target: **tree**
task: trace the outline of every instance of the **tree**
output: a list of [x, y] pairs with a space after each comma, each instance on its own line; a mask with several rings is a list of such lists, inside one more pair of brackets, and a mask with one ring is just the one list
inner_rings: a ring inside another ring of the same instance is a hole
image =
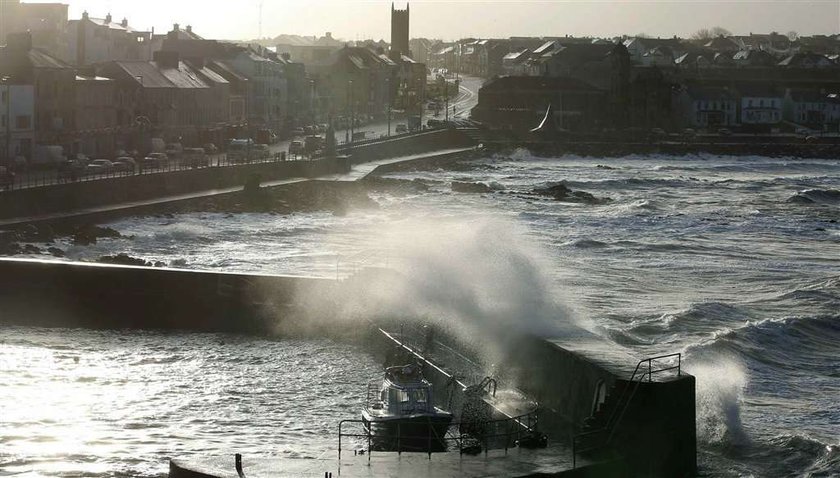
[[693, 34], [692, 34], [691, 38], [695, 40], [710, 40], [717, 37], [722, 36], [726, 37], [733, 35], [730, 31], [720, 26], [716, 26], [710, 29], [705, 28], [698, 30]]
[[799, 36], [798, 32], [794, 31], [789, 31], [787, 34], [788, 39], [791, 41], [796, 41], [799, 37]]

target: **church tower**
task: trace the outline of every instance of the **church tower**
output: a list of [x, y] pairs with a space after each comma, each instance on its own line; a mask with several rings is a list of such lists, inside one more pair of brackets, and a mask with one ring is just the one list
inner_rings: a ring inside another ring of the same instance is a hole
[[390, 57], [393, 59], [399, 59], [401, 55], [410, 56], [409, 41], [409, 5], [407, 4], [405, 10], [396, 10], [392, 1], [391, 30], [391, 36]]

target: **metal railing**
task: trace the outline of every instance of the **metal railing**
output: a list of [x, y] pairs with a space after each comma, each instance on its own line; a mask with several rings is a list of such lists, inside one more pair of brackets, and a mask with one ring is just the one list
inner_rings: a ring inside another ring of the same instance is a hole
[[111, 180], [134, 176], [158, 175], [163, 174], [212, 168], [232, 168], [255, 164], [317, 161], [323, 158], [300, 154], [288, 154], [284, 151], [260, 156], [253, 155], [249, 156], [234, 154], [207, 155], [206, 160], [171, 159], [155, 164], [143, 164], [142, 159], [128, 169], [110, 168], [94, 169], [77, 166], [69, 168], [29, 169], [22, 172], [0, 176], [0, 192], [51, 186], [92, 181]]
[[[339, 422], [338, 431], [338, 458], [341, 459], [344, 438], [362, 438], [366, 443], [366, 452], [370, 461], [371, 452], [384, 443], [388, 449], [379, 451], [396, 451], [400, 454], [404, 452], [427, 452], [430, 458], [435, 449], [434, 445], [443, 444], [441, 451], [455, 450], [448, 445], [455, 444], [460, 454], [464, 454], [473, 446], [469, 443], [480, 444], [486, 455], [491, 447], [498, 449], [504, 449], [506, 454], [522, 438], [537, 433], [537, 410], [522, 415], [490, 420], [476, 420], [450, 423], [444, 436], [440, 436], [430, 417], [426, 427], [428, 431], [423, 435], [407, 435], [402, 433], [402, 425], [408, 425], [408, 421], [395, 420], [397, 433], [392, 434], [373, 429], [377, 422], [367, 422], [357, 419], [347, 419]], [[361, 431], [345, 432], [347, 424], [361, 426]], [[418, 450], [416, 446], [407, 446], [406, 443], [425, 443], [424, 449]]]
[[[620, 395], [603, 427], [574, 435], [572, 441], [573, 468], [575, 468], [578, 454], [591, 452], [604, 447], [610, 443], [617, 427], [622, 421], [640, 386], [647, 376], [648, 383], [652, 382], [652, 375], [673, 370], [677, 370], [677, 376], [681, 376], [681, 353], [674, 353], [647, 358], [639, 361], [630, 378], [623, 387]], [[581, 450], [578, 443], [588, 437], [595, 437], [599, 435], [607, 435], [602, 442]], [[656, 361], [674, 357], [678, 360], [676, 365], [654, 369], [652, 363]], [[642, 367], [647, 362], [647, 371]]]

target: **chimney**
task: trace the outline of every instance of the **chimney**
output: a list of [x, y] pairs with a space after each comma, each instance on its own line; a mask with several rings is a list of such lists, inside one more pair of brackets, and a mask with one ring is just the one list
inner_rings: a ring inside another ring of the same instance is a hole
[[82, 15], [82, 19], [86, 20], [89, 19], [89, 15], [87, 11], [85, 10]]
[[7, 37], [7, 47], [9, 51], [21, 53], [29, 52], [32, 48], [32, 37], [31, 32], [24, 32], [10, 33]]
[[179, 67], [179, 53], [176, 51], [156, 51], [153, 56], [154, 60], [158, 65], [159, 68], [165, 68], [170, 69]]
[[189, 33], [192, 33], [192, 27], [191, 25], [187, 25], [186, 27], [186, 31]]
[[173, 31], [177, 32], [180, 31], [180, 25], [177, 23], [176, 22], [173, 26]]
[[325, 35], [327, 39], [332, 39], [332, 33], [327, 31]]
[[106, 16], [104, 24], [110, 24], [112, 20], [112, 16], [109, 12]]
[[121, 21], [121, 26], [125, 28], [129, 27], [128, 26], [128, 23], [127, 18], [123, 18], [122, 23]]

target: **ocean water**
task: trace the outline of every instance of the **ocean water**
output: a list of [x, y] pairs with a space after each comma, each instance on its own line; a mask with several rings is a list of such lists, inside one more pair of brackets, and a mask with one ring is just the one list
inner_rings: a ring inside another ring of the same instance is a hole
[[[541, 158], [522, 150], [478, 160], [466, 168], [394, 174], [389, 177], [425, 181], [429, 191], [373, 195], [380, 207], [345, 214], [203, 214], [129, 218], [110, 224], [128, 237], [81, 248], [62, 243], [70, 259], [91, 259], [118, 252], [188, 268], [345, 277], [370, 266], [394, 268], [410, 278], [410, 286], [389, 297], [376, 297], [377, 307], [401, 307], [405, 315], [454, 317], [478, 330], [525, 328], [551, 336], [554, 322], [576, 322], [641, 357], [682, 351], [686, 369], [697, 376], [699, 468], [703, 476], [840, 476], [840, 161], [785, 158], [657, 155], [604, 159], [572, 156]], [[158, 474], [171, 454], [231, 453], [238, 446], [263, 455], [325, 453], [334, 445], [322, 418], [304, 419], [294, 439], [283, 438], [274, 425], [293, 426], [290, 418], [305, 410], [356, 416], [365, 381], [376, 375], [376, 365], [361, 351], [326, 341], [261, 340], [200, 335], [169, 336], [141, 333], [0, 329], [0, 350], [14, 361], [46, 360], [44, 367], [0, 366], [1, 399], [14, 412], [0, 417], [0, 470], [71, 476], [81, 469], [90, 476]], [[533, 194], [534, 189], [560, 183], [611, 201], [598, 205], [566, 203]], [[485, 182], [494, 192], [473, 195], [451, 192], [451, 181]], [[236, 398], [235, 390], [256, 386], [259, 397]], [[283, 367], [281, 358], [289, 355], [305, 369]], [[68, 406], [60, 399], [63, 387], [73, 388]], [[339, 381], [335, 389], [323, 386], [331, 378]], [[65, 427], [63, 415], [72, 416], [74, 425]], [[138, 373], [122, 377], [137, 362]]]

